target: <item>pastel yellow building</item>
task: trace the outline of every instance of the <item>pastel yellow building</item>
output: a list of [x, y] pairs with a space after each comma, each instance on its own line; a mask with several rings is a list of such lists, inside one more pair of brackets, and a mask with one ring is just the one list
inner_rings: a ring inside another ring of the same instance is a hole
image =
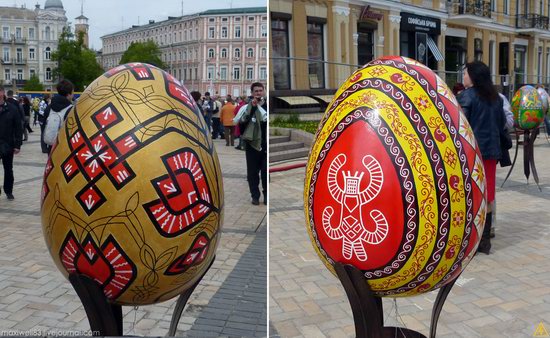
[[270, 91], [300, 90], [319, 91], [336, 89], [353, 71], [356, 67], [383, 55], [399, 55], [411, 57], [426, 64], [444, 78], [451, 87], [456, 82], [462, 82], [462, 70], [465, 63], [475, 59], [485, 62], [491, 69], [494, 82], [505, 91], [523, 84], [550, 83], [550, 0], [367, 0], [363, 1], [353, 0], [270, 0], [271, 38], [271, 63], [269, 81]]

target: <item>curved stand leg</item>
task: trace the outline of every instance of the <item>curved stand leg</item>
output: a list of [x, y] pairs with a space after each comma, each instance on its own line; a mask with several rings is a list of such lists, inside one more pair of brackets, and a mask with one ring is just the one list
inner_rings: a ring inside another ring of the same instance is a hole
[[122, 309], [120, 305], [110, 304], [101, 289], [95, 281], [83, 275], [70, 274], [69, 280], [73, 286], [83, 305], [89, 321], [91, 330], [94, 336], [122, 336], [123, 332]]
[[525, 176], [529, 181], [530, 172], [530, 168], [529, 159], [530, 159], [533, 148], [531, 141], [531, 137], [530, 132], [529, 130], [525, 130], [524, 133], [524, 145], [523, 143], [524, 151], [524, 172]]
[[212, 265], [215, 259], [215, 256], [212, 261], [208, 267], [193, 286], [180, 295], [177, 301], [172, 317], [169, 330], [168, 332], [168, 336], [175, 336], [178, 324], [186, 304], [190, 297], [193, 292], [204, 276], [208, 271]]
[[445, 301], [457, 279], [456, 277], [453, 281], [447, 284], [440, 289], [436, 298], [432, 312], [431, 322], [430, 329], [430, 338], [435, 338], [436, 336], [437, 325], [439, 317]]
[[[418, 332], [405, 328], [383, 326], [383, 315], [382, 300], [373, 293], [360, 270], [350, 265], [344, 265], [337, 262], [334, 266], [336, 273], [342, 284], [348, 297], [352, 311], [356, 330], [356, 337], [361, 338], [388, 338], [392, 337], [405, 338], [427, 338]], [[439, 301], [442, 307], [448, 292]], [[438, 309], [438, 316], [441, 309]]]
[[539, 191], [542, 191], [539, 184], [539, 180], [538, 175], [536, 169], [534, 158], [534, 142], [536, 137], [538, 133], [538, 130], [531, 135], [530, 143], [529, 162], [531, 169], [533, 173], [533, 177], [539, 189]]
[[516, 145], [514, 157], [512, 164], [506, 177], [501, 186], [501, 188], [502, 188], [509, 177], [515, 165], [517, 158], [519, 147], [519, 135], [518, 133], [514, 133], [516, 134]]

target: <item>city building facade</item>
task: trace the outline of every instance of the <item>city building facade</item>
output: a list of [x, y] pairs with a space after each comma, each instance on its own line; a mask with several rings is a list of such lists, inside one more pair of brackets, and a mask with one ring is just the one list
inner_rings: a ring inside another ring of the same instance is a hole
[[461, 81], [464, 63], [474, 60], [481, 60], [490, 67], [494, 82], [505, 94], [523, 84], [550, 83], [550, 0], [366, 0], [362, 1], [352, 0], [270, 0], [271, 29], [270, 42], [271, 50], [270, 91], [336, 89], [357, 67], [383, 55], [401, 55], [410, 57], [422, 62], [438, 73], [450, 86]]
[[55, 87], [53, 74], [56, 64], [51, 57], [53, 52], [57, 50], [59, 37], [63, 29], [67, 24], [67, 19], [61, 0], [46, 0], [43, 10], [38, 3], [34, 10], [21, 7], [0, 7], [0, 25], [1, 33], [0, 37], [2, 53], [0, 60], [0, 80], [7, 88], [21, 89], [31, 76], [36, 75], [48, 91]]
[[128, 29], [110, 34], [102, 37], [101, 64], [105, 70], [109, 69], [119, 64], [123, 54], [132, 42], [154, 41], [159, 47], [162, 61], [167, 65], [167, 71], [182, 82], [190, 90], [197, 90], [203, 93], [207, 91], [224, 97], [229, 94], [235, 96], [249, 94], [251, 82], [267, 82], [267, 40], [268, 24], [266, 7], [249, 8], [216, 9], [179, 17], [172, 17], [160, 22], [151, 21], [147, 24], [134, 26]]

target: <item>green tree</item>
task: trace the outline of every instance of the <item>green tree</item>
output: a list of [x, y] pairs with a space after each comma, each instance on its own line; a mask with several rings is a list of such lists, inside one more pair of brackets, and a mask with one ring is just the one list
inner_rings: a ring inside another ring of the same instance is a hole
[[147, 63], [158, 67], [162, 69], [166, 69], [166, 66], [160, 57], [160, 51], [158, 47], [154, 41], [150, 40], [145, 42], [135, 42], [130, 45], [123, 55], [119, 64], [123, 64], [131, 62], [138, 62]]
[[37, 75], [35, 74], [33, 74], [27, 82], [26, 82], [24, 87], [23, 88], [24, 91], [44, 91], [44, 86], [41, 84], [39, 79]]
[[58, 62], [58, 66], [54, 71], [54, 75], [59, 78], [64, 78], [70, 80], [75, 86], [75, 91], [81, 91], [104, 72], [100, 65], [97, 63], [95, 53], [84, 46], [83, 39], [83, 34], [81, 31], [76, 40], [71, 32], [69, 27], [66, 27], [61, 34], [57, 51], [52, 54], [52, 59]]

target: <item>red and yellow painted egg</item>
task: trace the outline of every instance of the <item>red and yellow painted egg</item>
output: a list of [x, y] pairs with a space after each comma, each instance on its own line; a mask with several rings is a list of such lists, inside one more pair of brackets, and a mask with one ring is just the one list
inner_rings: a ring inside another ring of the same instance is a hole
[[113, 68], [89, 85], [70, 112], [49, 157], [44, 175], [42, 198], [42, 226], [47, 246], [57, 266], [64, 275], [81, 274], [94, 279], [111, 302], [123, 305], [135, 305], [156, 303], [175, 297], [193, 285], [208, 268], [213, 260], [219, 240], [223, 215], [223, 188], [219, 162], [206, 124], [189, 92], [171, 75], [151, 65], [132, 63]]
[[520, 88], [514, 95], [511, 102], [511, 108], [514, 115], [514, 124], [516, 128], [526, 130], [533, 129], [539, 126], [542, 121], [543, 121], [544, 117], [543, 103], [537, 91], [533, 86], [525, 85]]
[[411, 59], [393, 56], [374, 60], [351, 75], [336, 93], [319, 126], [306, 169], [304, 203], [308, 232], [318, 255], [330, 271], [334, 273], [333, 263], [351, 264], [362, 271], [372, 290], [379, 296], [408, 296], [436, 289], [458, 277], [475, 253], [483, 230], [486, 211], [486, 185], [481, 155], [471, 128], [450, 89], [433, 71]]

